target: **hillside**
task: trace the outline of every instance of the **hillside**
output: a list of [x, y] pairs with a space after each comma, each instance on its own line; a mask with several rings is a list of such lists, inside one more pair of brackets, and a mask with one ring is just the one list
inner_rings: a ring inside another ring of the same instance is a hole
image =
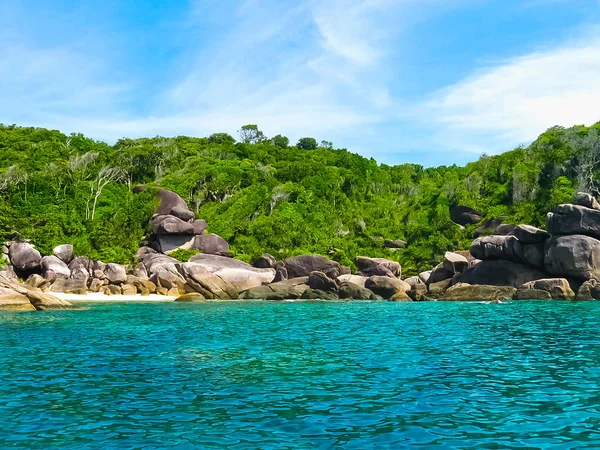
[[[75, 134], [67, 136], [57, 131], [0, 125], [0, 240], [8, 240], [15, 232], [32, 240], [44, 254], [58, 244], [73, 243], [76, 253], [108, 261], [129, 263], [147, 232], [148, 221], [157, 203], [151, 193], [132, 194], [136, 184], [164, 187], [178, 192], [209, 226], [209, 231], [221, 235], [229, 242], [236, 257], [248, 261], [266, 252], [281, 258], [302, 253], [320, 253], [349, 266], [356, 255], [381, 256], [401, 262], [406, 274], [431, 267], [448, 250], [467, 249], [479, 224], [460, 227], [451, 221], [451, 208], [461, 205], [475, 208], [485, 219], [504, 217], [506, 223], [525, 223], [543, 227], [546, 211], [570, 199], [577, 189], [596, 193], [600, 180], [600, 126], [549, 129], [527, 148], [518, 148], [497, 156], [485, 156], [465, 166], [426, 168], [411, 164], [387, 166], [323, 142], [320, 146], [307, 137], [292, 147], [282, 135], [267, 140], [255, 126], [242, 127], [239, 143], [227, 134], [218, 133], [206, 138], [181, 137], [167, 138], [121, 139], [113, 146]], [[406, 248], [396, 251], [384, 247], [384, 240], [406, 240]]]

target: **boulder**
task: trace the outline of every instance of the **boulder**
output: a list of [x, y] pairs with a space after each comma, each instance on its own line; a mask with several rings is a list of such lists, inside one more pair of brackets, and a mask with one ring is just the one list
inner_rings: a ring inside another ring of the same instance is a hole
[[368, 277], [375, 276], [401, 277], [401, 265], [397, 262], [382, 258], [373, 258], [358, 256], [355, 261], [355, 263], [360, 273]]
[[127, 273], [125, 269], [122, 265], [114, 263], [110, 263], [105, 266], [104, 272], [107, 278], [111, 284], [119, 284], [127, 282]]
[[175, 234], [192, 235], [196, 234], [194, 224], [184, 221], [177, 217], [169, 215], [160, 215], [162, 216], [157, 216], [152, 219], [152, 230], [157, 235], [168, 235]]
[[548, 279], [542, 279], [533, 281], [526, 283], [519, 287], [520, 291], [521, 289], [538, 290], [548, 292], [553, 300], [571, 300], [575, 298], [575, 294], [571, 288], [568, 281], [564, 278], [550, 278]]
[[425, 287], [425, 285], [419, 276], [415, 276], [405, 279], [404, 281], [410, 285], [412, 289], [413, 289], [418, 286], [421, 285]]
[[185, 201], [176, 193], [165, 189], [160, 189], [157, 193], [158, 198], [160, 199], [160, 204], [155, 214], [162, 215], [173, 215], [185, 221], [188, 221], [194, 217], [194, 213], [190, 211]]
[[35, 308], [30, 301], [25, 295], [9, 289], [0, 288], [0, 310], [15, 311], [35, 311]]
[[495, 228], [494, 233], [496, 235], [507, 235], [511, 234], [514, 229], [516, 228], [516, 225], [512, 224], [502, 224]]
[[40, 267], [42, 258], [41, 254], [30, 243], [15, 243], [9, 247], [9, 256], [11, 263], [17, 271], [27, 271], [36, 269]]
[[53, 255], [59, 259], [66, 264], [69, 264], [73, 259], [73, 246], [70, 244], [64, 244], [58, 246], [53, 249]]
[[192, 257], [189, 261], [202, 266], [211, 273], [218, 276], [225, 281], [233, 285], [238, 292], [244, 291], [250, 288], [273, 282], [275, 275], [275, 270], [270, 268], [262, 269], [254, 267], [244, 262], [230, 258], [216, 255], [200, 254]]
[[332, 279], [328, 277], [328, 276], [321, 272], [316, 271], [310, 273], [308, 280], [308, 285], [311, 289], [329, 292], [336, 292], [339, 288], [339, 284], [336, 279]]
[[36, 310], [41, 311], [47, 310], [68, 309], [72, 309], [74, 308], [73, 304], [67, 301], [60, 299], [49, 294], [38, 292], [32, 291], [28, 291], [26, 295], [30, 302]]
[[339, 298], [338, 294], [334, 292], [326, 291], [316, 289], [307, 288], [302, 294], [301, 299], [312, 300], [338, 300]]
[[206, 299], [202, 294], [198, 293], [189, 293], [182, 295], [175, 299], [174, 302], [187, 303], [202, 303], [206, 302]]
[[496, 229], [502, 225], [503, 219], [501, 218], [493, 218], [495, 219], [490, 219], [486, 221], [479, 227], [475, 231], [475, 237], [486, 235], [491, 235], [495, 234]]
[[71, 271], [67, 265], [63, 260], [58, 257], [53, 255], [54, 256], [44, 256], [41, 261], [41, 266], [43, 271], [43, 275], [46, 280], [50, 282], [53, 282], [59, 278], [69, 278], [71, 275]]
[[122, 290], [120, 286], [114, 285], [110, 284], [112, 285], [107, 285], [102, 288], [101, 291], [103, 291], [105, 295], [113, 296], [116, 295], [120, 295], [122, 294]]
[[276, 261], [275, 257], [269, 254], [264, 254], [259, 258], [254, 261], [252, 265], [257, 268], [274, 268], [276, 263]]
[[136, 266], [132, 274], [141, 280], [148, 280], [149, 276], [145, 265], [141, 262], [136, 265]]
[[192, 222], [191, 223], [194, 229], [194, 234], [196, 235], [200, 235], [204, 234], [204, 233], [208, 227], [208, 226], [205, 220], [201, 219], [197, 219]]
[[405, 248], [407, 244], [405, 241], [401, 240], [385, 240], [384, 243], [384, 247], [392, 249], [401, 249]]
[[433, 271], [431, 270], [428, 271], [420, 272], [418, 276], [424, 284], [428, 283], [429, 279], [430, 278]]
[[461, 283], [447, 289], [443, 296], [439, 299], [442, 301], [507, 301], [512, 299], [517, 290], [516, 288], [509, 286], [485, 285], [473, 285]]
[[362, 286], [346, 281], [341, 284], [339, 290], [339, 299], [364, 300], [375, 300], [375, 294], [370, 290]]
[[89, 287], [89, 291], [92, 292], [99, 292], [100, 290], [104, 285], [104, 281], [96, 278], [93, 278], [90, 283]]
[[389, 299], [400, 291], [405, 292], [411, 289], [410, 285], [400, 279], [381, 276], [372, 276], [365, 282], [365, 287], [385, 299]]
[[427, 289], [427, 295], [433, 298], [437, 298], [441, 297], [449, 286], [451, 285], [452, 279], [447, 279], [436, 282], [428, 284]]
[[518, 287], [525, 283], [540, 279], [549, 278], [548, 273], [544, 272], [540, 270], [523, 264], [505, 260], [490, 260], [483, 261], [469, 269], [462, 274], [456, 275], [452, 281], [452, 284], [464, 283], [472, 285], [483, 285], [506, 286]]
[[340, 275], [337, 279], [340, 284], [347, 282], [349, 282], [364, 288], [368, 277], [358, 275], [346, 274], [342, 274], [344, 275]]
[[219, 236], [215, 234], [207, 234], [203, 235], [199, 235], [195, 237], [191, 248], [199, 250], [203, 253], [214, 255], [220, 253], [224, 253], [229, 252], [229, 245], [224, 239]]
[[600, 211], [582, 206], [567, 204], [563, 204], [556, 207], [555, 210], [547, 215], [547, 231], [553, 235], [585, 235], [600, 239]]
[[548, 291], [537, 289], [519, 288], [515, 294], [514, 297], [515, 300], [552, 300], [552, 296]]
[[185, 276], [181, 272], [178, 264], [176, 265], [164, 266], [159, 269], [153, 276], [151, 280], [153, 283], [159, 287], [165, 288], [168, 290], [174, 287], [181, 288], [185, 287], [186, 281]]
[[600, 241], [591, 237], [582, 235], [573, 235], [569, 236], [554, 236], [546, 241], [544, 265], [546, 271], [551, 274], [559, 276], [587, 280], [593, 278], [597, 279], [600, 278]]
[[25, 282], [25, 284], [34, 288], [38, 288], [42, 286], [46, 281], [41, 275], [37, 274], [33, 274], [29, 276]]
[[511, 234], [524, 244], [538, 244], [542, 243], [552, 235], [546, 231], [529, 225], [521, 224], [514, 229]]
[[523, 248], [523, 262], [529, 265], [540, 269], [544, 269], [545, 247], [543, 242], [538, 244], [524, 244], [522, 248]]
[[248, 299], [280, 300], [293, 299], [300, 299], [305, 290], [309, 289], [307, 284], [308, 280], [308, 276], [305, 277], [302, 277], [290, 279], [270, 284], [249, 289], [243, 294], [243, 298]]
[[148, 280], [140, 280], [138, 283], [134, 284], [140, 293], [143, 291], [147, 291], [149, 294], [154, 293], [156, 292], [157, 286], [152, 281]]
[[397, 291], [393, 296], [389, 298], [389, 301], [394, 302], [412, 302], [412, 298], [405, 292], [401, 291]]
[[157, 248], [157, 250], [165, 254], [169, 254], [179, 249], [191, 250], [190, 249], [194, 248], [195, 236], [193, 235], [178, 235], [162, 235], [156, 236], [156, 240], [155, 244]]
[[442, 261], [442, 265], [445, 270], [452, 275], [463, 272], [469, 268], [469, 263], [466, 257], [452, 252], [446, 252]]
[[312, 272], [317, 271], [325, 273], [329, 278], [336, 278], [343, 274], [347, 274], [350, 273], [349, 269], [340, 265], [338, 262], [330, 260], [320, 255], [300, 255], [298, 256], [290, 257], [281, 262], [287, 273], [287, 278], [295, 278], [307, 276]]
[[479, 223], [483, 218], [482, 214], [478, 212], [474, 209], [469, 207], [463, 206], [457, 206], [450, 209], [451, 220], [456, 223], [464, 226]]
[[471, 245], [470, 252], [474, 258], [482, 260], [489, 260], [502, 259], [517, 262], [523, 262], [523, 245], [516, 237], [511, 235], [507, 236], [502, 236], [495, 235], [477, 238]]
[[79, 293], [87, 290], [87, 279], [77, 279], [69, 278], [71, 279], [58, 278], [52, 285], [50, 289], [51, 292], [75, 293]]
[[186, 262], [188, 263], [178, 264], [178, 268], [184, 279], [186, 284], [186, 290], [191, 289], [196, 292], [200, 293], [205, 297], [209, 299], [237, 299], [239, 295], [236, 287], [232, 284], [226, 281], [219, 276], [208, 271], [203, 265], [192, 262]]
[[123, 296], [124, 295], [136, 295], [137, 293], [137, 288], [134, 286], [130, 284], [123, 284], [121, 287]]
[[427, 284], [433, 284], [439, 282], [443, 280], [450, 279], [454, 276], [454, 272], [451, 272], [445, 269], [442, 264], [439, 264], [431, 273], [428, 279]]
[[596, 210], [600, 210], [600, 205], [596, 199], [590, 194], [582, 192], [577, 192], [574, 196], [572, 203], [576, 205], [582, 206], [588, 208]]
[[600, 300], [600, 282], [595, 279], [591, 279], [584, 282], [580, 287], [577, 293], [576, 298], [577, 301], [581, 301]]
[[414, 301], [424, 301], [427, 293], [427, 288], [425, 284], [419, 284], [415, 286], [410, 290], [406, 292], [409, 297]]
[[68, 267], [71, 273], [76, 272], [79, 270], [87, 272], [89, 277], [93, 272], [93, 261], [89, 257], [85, 256], [80, 256], [75, 258], [69, 263]]

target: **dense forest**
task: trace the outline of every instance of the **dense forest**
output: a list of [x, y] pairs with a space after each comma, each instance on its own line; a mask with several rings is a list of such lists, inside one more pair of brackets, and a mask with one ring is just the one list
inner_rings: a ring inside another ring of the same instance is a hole
[[[285, 136], [266, 137], [254, 124], [240, 128], [238, 139], [222, 132], [198, 139], [193, 137], [121, 139], [113, 146], [75, 134], [68, 136], [53, 130], [0, 125], [0, 241], [19, 235], [32, 240], [44, 254], [58, 244], [73, 243], [77, 254], [84, 254], [109, 262], [129, 263], [147, 233], [148, 221], [157, 203], [150, 189], [135, 195], [132, 188], [138, 184], [174, 189], [209, 226], [209, 231], [221, 235], [229, 242], [236, 257], [248, 261], [267, 252], [279, 258], [302, 253], [320, 253], [349, 266], [356, 255], [379, 256], [400, 261], [406, 274], [430, 267], [448, 250], [468, 248], [478, 224], [461, 227], [451, 221], [450, 210], [457, 205], [473, 207], [487, 219], [501, 217], [508, 223], [525, 223], [543, 227], [547, 210], [571, 198], [576, 189], [596, 193], [600, 182], [600, 123], [590, 127], [551, 128], [527, 148], [518, 148], [497, 156], [485, 156], [463, 167], [447, 166], [428, 168], [412, 164], [386, 166], [343, 149], [333, 149], [333, 143], [305, 137], [292, 146]], [[399, 252], [385, 247], [384, 240], [406, 240], [407, 246]]]

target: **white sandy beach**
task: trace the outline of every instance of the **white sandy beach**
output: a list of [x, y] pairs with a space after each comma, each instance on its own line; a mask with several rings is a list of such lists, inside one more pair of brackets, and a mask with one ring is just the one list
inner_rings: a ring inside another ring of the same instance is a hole
[[166, 296], [154, 294], [148, 296], [134, 295], [118, 295], [108, 296], [101, 293], [89, 293], [85, 295], [79, 295], [53, 292], [50, 294], [62, 300], [66, 300], [71, 302], [78, 301], [91, 301], [114, 302], [172, 302], [178, 297], [172, 296]]

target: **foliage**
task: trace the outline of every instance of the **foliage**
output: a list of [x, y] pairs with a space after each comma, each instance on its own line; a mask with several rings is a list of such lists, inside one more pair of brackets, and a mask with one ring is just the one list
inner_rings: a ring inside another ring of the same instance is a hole
[[[156, 200], [150, 189], [135, 195], [132, 188], [138, 184], [171, 189], [183, 197], [198, 216], [208, 222], [209, 230], [226, 238], [238, 258], [249, 261], [267, 252], [279, 259], [301, 253], [319, 253], [350, 265], [358, 254], [400, 260], [405, 274], [414, 274], [439, 262], [445, 251], [468, 248], [477, 225], [460, 228], [450, 220], [450, 209], [457, 205], [471, 206], [488, 218], [503, 216], [507, 222], [544, 226], [546, 212], [568, 199], [579, 189], [596, 192], [600, 184], [600, 123], [591, 127], [551, 128], [527, 148], [520, 148], [495, 156], [485, 156], [463, 167], [447, 166], [428, 168], [412, 164], [387, 166], [341, 149], [334, 149], [324, 140], [319, 147], [315, 138], [304, 138], [290, 148], [288, 138], [278, 135], [268, 141], [255, 125], [241, 127], [252, 134], [241, 142], [222, 132], [203, 138], [194, 137], [122, 139], [112, 146], [75, 134], [68, 136], [53, 130], [0, 125], [0, 240], [7, 240], [14, 231], [32, 240], [42, 252], [48, 254], [55, 245], [73, 243], [76, 252], [109, 262], [129, 262], [145, 237]], [[404, 239], [409, 245], [397, 253], [383, 247], [383, 239]]]
[[202, 253], [198, 250], [194, 249], [177, 249], [168, 255], [176, 259], [181, 262], [185, 262], [189, 261], [190, 258], [196, 255]]

